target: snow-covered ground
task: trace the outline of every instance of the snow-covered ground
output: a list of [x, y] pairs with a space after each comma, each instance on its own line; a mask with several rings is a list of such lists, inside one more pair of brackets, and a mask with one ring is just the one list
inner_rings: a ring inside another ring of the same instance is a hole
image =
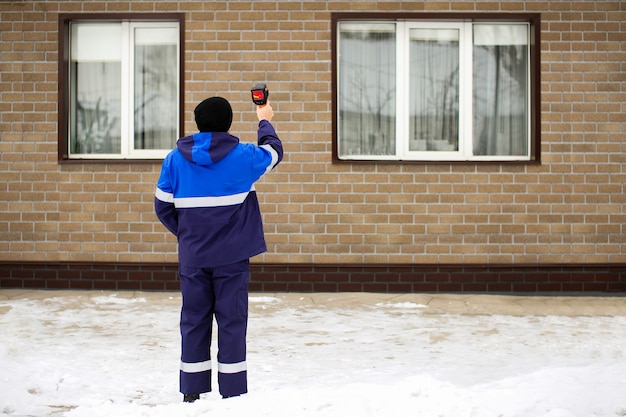
[[251, 294], [248, 345], [249, 394], [223, 401], [217, 392], [206, 394], [194, 404], [184, 404], [178, 390], [179, 342], [178, 324], [180, 297], [177, 293], [73, 292], [62, 295], [48, 291], [44, 297], [3, 297], [0, 289], [0, 416], [127, 417], [209, 417], [220, 416], [263, 417], [371, 417], [559, 417], [626, 416], [626, 315], [457, 314], [440, 310], [406, 297], [397, 302], [364, 297], [362, 302], [333, 302], [332, 296], [313, 300], [310, 295]]

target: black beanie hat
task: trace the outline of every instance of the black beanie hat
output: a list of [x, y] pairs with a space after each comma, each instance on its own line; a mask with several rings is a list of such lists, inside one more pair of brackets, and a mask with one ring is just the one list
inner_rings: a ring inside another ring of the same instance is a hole
[[231, 126], [233, 114], [231, 106], [227, 100], [221, 97], [213, 97], [203, 100], [194, 110], [196, 124], [200, 132], [228, 132]]

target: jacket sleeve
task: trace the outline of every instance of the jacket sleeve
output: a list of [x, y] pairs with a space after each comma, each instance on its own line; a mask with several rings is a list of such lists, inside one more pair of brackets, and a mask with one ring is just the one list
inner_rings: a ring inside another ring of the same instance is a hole
[[172, 185], [169, 173], [169, 168], [171, 159], [168, 155], [163, 163], [155, 194], [154, 205], [156, 215], [162, 224], [172, 233], [176, 236], [178, 235], [178, 217], [174, 202], [174, 197]]
[[259, 123], [258, 136], [258, 146], [267, 151], [271, 157], [270, 165], [266, 168], [266, 172], [268, 172], [281, 162], [283, 158], [283, 148], [281, 140], [278, 137], [273, 127], [269, 121], [265, 120], [261, 120]]

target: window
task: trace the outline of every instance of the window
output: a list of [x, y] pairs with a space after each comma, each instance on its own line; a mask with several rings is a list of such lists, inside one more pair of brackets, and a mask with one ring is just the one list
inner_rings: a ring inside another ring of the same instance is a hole
[[181, 130], [182, 52], [182, 15], [150, 15], [139, 18], [110, 15], [82, 16], [61, 15], [60, 55], [59, 156], [60, 160], [77, 159], [162, 159], [174, 146]]
[[373, 15], [333, 14], [333, 120], [334, 160], [451, 161], [530, 161], [539, 159], [538, 51], [539, 31], [539, 16], [487, 15], [470, 18], [457, 15], [413, 15], [390, 19], [386, 16]]

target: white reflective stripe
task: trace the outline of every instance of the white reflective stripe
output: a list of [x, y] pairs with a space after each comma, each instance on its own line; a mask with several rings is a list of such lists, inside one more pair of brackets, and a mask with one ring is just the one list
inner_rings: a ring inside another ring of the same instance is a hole
[[250, 192], [245, 192], [226, 196], [189, 197], [181, 198], [174, 198], [173, 201], [177, 208], [189, 208], [212, 207], [220, 207], [240, 204], [244, 202], [249, 193]]
[[269, 152], [270, 152], [272, 160], [270, 166], [266, 169], [266, 173], [270, 171], [275, 167], [278, 162], [278, 154], [271, 145], [261, 145], [260, 147], [265, 149]]
[[242, 362], [230, 364], [218, 363], [218, 372], [226, 374], [232, 374], [242, 372], [247, 370], [247, 365], [246, 360]]
[[186, 363], [181, 361], [180, 369], [184, 372], [189, 373], [197, 373], [211, 370], [211, 360], [206, 360], [208, 361], [193, 363]]
[[158, 188], [156, 188], [155, 197], [160, 200], [167, 203], [173, 203], [174, 201], [174, 197], [172, 193], [169, 193], [165, 192]]

